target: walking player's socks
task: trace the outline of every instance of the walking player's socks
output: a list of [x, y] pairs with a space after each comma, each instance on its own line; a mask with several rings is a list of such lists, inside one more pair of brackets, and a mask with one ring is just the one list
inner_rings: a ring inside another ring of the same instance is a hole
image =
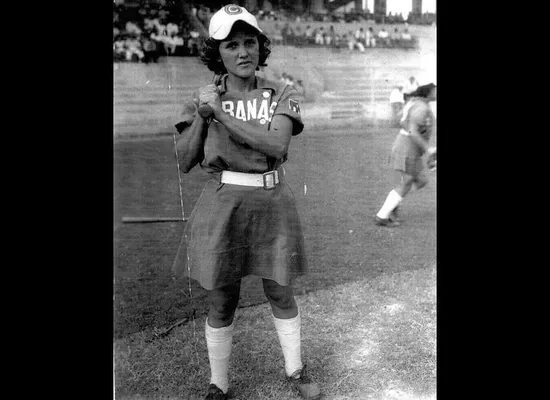
[[288, 319], [281, 319], [274, 317], [275, 327], [280, 341], [285, 361], [285, 371], [287, 376], [291, 376], [291, 374], [303, 367], [301, 359], [301, 323], [300, 312], [296, 317]]
[[391, 213], [401, 202], [403, 198], [393, 189], [388, 195], [382, 207], [376, 215], [380, 218], [384, 219], [388, 219]]
[[205, 325], [205, 334], [207, 346], [210, 365], [211, 375], [210, 383], [213, 383], [225, 393], [227, 393], [229, 386], [228, 373], [234, 327], [233, 321], [228, 327], [216, 328], [209, 326], [207, 318]]

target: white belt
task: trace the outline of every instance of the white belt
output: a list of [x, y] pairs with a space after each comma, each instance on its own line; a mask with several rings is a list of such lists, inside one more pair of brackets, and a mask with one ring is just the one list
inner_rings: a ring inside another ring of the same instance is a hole
[[407, 131], [403, 129], [400, 129], [399, 133], [405, 136], [410, 136], [410, 133]]
[[230, 171], [222, 171], [220, 182], [225, 183], [245, 186], [258, 187], [264, 187], [264, 189], [269, 190], [274, 189], [279, 183], [279, 174], [277, 170], [273, 170], [262, 174], [253, 174]]

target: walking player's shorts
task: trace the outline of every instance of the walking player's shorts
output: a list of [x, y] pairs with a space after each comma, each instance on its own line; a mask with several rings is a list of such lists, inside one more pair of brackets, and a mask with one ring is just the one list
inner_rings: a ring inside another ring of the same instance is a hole
[[412, 141], [410, 137], [403, 134], [398, 134], [394, 142], [389, 159], [390, 166], [394, 169], [405, 172], [407, 174], [413, 176], [418, 176], [424, 168], [423, 161], [422, 162], [423, 149], [421, 148]]

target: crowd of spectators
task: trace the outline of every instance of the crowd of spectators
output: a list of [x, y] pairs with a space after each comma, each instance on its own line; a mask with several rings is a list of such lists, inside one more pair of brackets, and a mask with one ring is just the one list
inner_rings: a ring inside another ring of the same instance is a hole
[[[367, 10], [363, 12], [352, 12], [344, 14], [333, 13], [322, 15], [316, 15], [307, 13], [297, 16], [286, 10], [262, 9], [254, 12], [259, 21], [274, 21], [274, 30], [269, 34], [275, 44], [286, 44], [300, 46], [326, 46], [337, 49], [346, 48], [353, 51], [365, 52], [367, 48], [383, 47], [390, 48], [415, 48], [416, 40], [408, 30], [409, 23], [435, 23], [435, 14], [427, 13], [420, 15], [409, 14], [406, 20], [402, 14], [389, 13], [382, 19], [383, 25], [374, 29], [371, 22], [376, 21], [375, 15]], [[175, 0], [160, 2], [142, 2], [139, 7], [127, 7], [121, 2], [113, 3], [113, 57], [115, 61], [156, 62], [160, 56], [198, 56], [200, 44], [202, 40], [201, 29], [180, 12]], [[205, 6], [192, 6], [191, 10], [193, 19], [205, 30], [214, 11]], [[367, 22], [371, 26], [340, 34], [334, 28], [332, 23]], [[328, 28], [309, 23], [314, 21], [328, 22]], [[392, 24], [405, 24], [404, 28], [393, 27]]]
[[[197, 56], [199, 51], [200, 37], [198, 30], [194, 28], [192, 24], [187, 23], [177, 11], [172, 3], [163, 6], [157, 3], [146, 3], [138, 8], [125, 7], [124, 4], [113, 5], [113, 59], [118, 62], [125, 61], [146, 62], [156, 62], [160, 56], [186, 55]], [[194, 13], [199, 19], [205, 14], [194, 9]]]
[[346, 33], [341, 35], [336, 32], [334, 25], [330, 25], [328, 29], [323, 26], [315, 28], [307, 24], [303, 32], [299, 23], [293, 26], [287, 21], [281, 28], [276, 21], [275, 26], [276, 33], [280, 29], [280, 35], [275, 34], [273, 40], [277, 42], [299, 46], [326, 46], [336, 48], [346, 48], [363, 52], [368, 48], [382, 47], [387, 48], [411, 48], [415, 46], [416, 41], [409, 31], [407, 26], [401, 31], [396, 27], [389, 33], [384, 26], [377, 30], [370, 25], [367, 29], [361, 27], [354, 31], [350, 30]]

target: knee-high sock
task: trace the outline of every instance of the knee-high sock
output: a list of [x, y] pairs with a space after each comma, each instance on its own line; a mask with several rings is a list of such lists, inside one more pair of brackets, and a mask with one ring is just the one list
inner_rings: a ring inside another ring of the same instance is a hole
[[288, 377], [293, 373], [303, 367], [301, 359], [301, 323], [300, 312], [296, 317], [288, 319], [280, 319], [273, 316], [275, 326], [282, 349], [285, 362], [285, 371]]
[[230, 356], [232, 347], [232, 343], [234, 328], [234, 323], [226, 327], [218, 328], [214, 328], [208, 325], [208, 319], [205, 324], [205, 334], [207, 346], [210, 365], [211, 375], [210, 383], [212, 383], [219, 387], [224, 393], [227, 393], [229, 386], [228, 373]]
[[380, 218], [385, 219], [389, 218], [392, 211], [399, 205], [403, 198], [393, 189], [388, 195], [382, 207], [376, 215]]

